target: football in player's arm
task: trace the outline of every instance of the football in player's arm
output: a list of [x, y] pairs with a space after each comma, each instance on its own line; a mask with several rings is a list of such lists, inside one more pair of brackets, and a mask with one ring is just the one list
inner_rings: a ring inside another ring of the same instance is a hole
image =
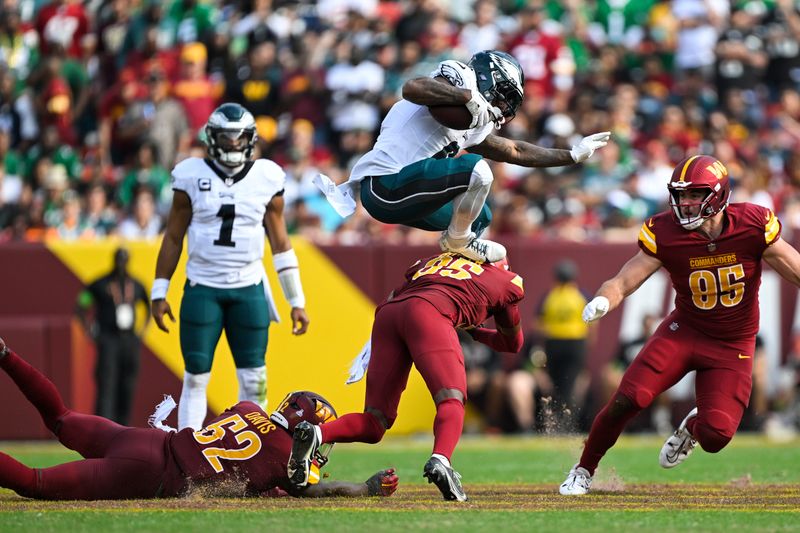
[[699, 443], [705, 452], [715, 453], [723, 449], [733, 437], [750, 399], [755, 338], [759, 325], [758, 293], [763, 260], [786, 280], [800, 287], [800, 253], [781, 238], [781, 223], [769, 209], [749, 203], [730, 203], [730, 179], [723, 163], [710, 156], [698, 155], [686, 159], [676, 166], [669, 182], [670, 211], [661, 213], [644, 222], [638, 237], [639, 252], [628, 261], [615, 276], [602, 284], [595, 296], [584, 308], [583, 319], [588, 322], [597, 320], [616, 307], [661, 267], [666, 268], [676, 292], [675, 310], [664, 320], [625, 373], [615, 394], [594, 420], [581, 457], [559, 489], [562, 495], [579, 495], [588, 493], [596, 467], [609, 448], [615, 443], [628, 421], [689, 372], [696, 371], [695, 387], [696, 405], [662, 446], [658, 461], [663, 468], [672, 468], [683, 462]]
[[[491, 212], [486, 201], [493, 181], [493, 172], [484, 158], [530, 167], [551, 167], [583, 162], [609, 141], [609, 131], [586, 136], [570, 150], [544, 148], [527, 142], [508, 139], [494, 134], [495, 129], [513, 119], [523, 100], [524, 78], [521, 66], [515, 58], [505, 52], [487, 50], [475, 54], [467, 64], [452, 60], [443, 61], [428, 78], [422, 77], [407, 81], [402, 88], [403, 98], [393, 106], [381, 124], [380, 134], [373, 148], [359, 159], [346, 183], [336, 186], [327, 177], [320, 175], [315, 181], [340, 215], [347, 216], [355, 212], [357, 195], [372, 217], [384, 223], [402, 224], [430, 231], [441, 231], [440, 245], [443, 251], [450, 251], [480, 262], [495, 262], [505, 257], [505, 248], [499, 243], [478, 238], [491, 222]], [[456, 106], [465, 106], [472, 121], [462, 129], [454, 129], [438, 121], [430, 110], [445, 107], [453, 117]], [[463, 149], [471, 153], [457, 157]]]
[[[361, 484], [341, 481], [320, 482], [299, 490], [288, 482], [287, 465], [292, 443], [292, 432], [297, 423], [303, 421], [318, 423], [336, 418], [335, 410], [322, 396], [309, 391], [298, 391], [290, 394], [270, 416], [260, 406], [248, 401], [240, 402], [213, 420], [202, 430], [164, 431], [159, 424], [151, 428], [135, 428], [120, 425], [103, 417], [78, 413], [67, 408], [53, 383], [0, 340], [0, 367], [39, 412], [45, 424], [65, 447], [76, 451], [86, 459], [44, 468], [29, 468], [0, 451], [0, 487], [10, 489], [25, 497], [50, 500], [87, 500], [146, 499], [189, 495], [196, 489], [208, 494], [247, 496], [268, 496], [288, 494], [300, 497], [350, 496], [389, 496], [397, 489], [398, 478], [393, 469], [381, 470]], [[314, 457], [314, 481], [320, 481], [319, 471], [328, 461], [329, 448], [320, 449]]]
[[253, 115], [239, 104], [223, 104], [210, 115], [205, 131], [209, 158], [189, 158], [179, 163], [172, 171], [174, 197], [158, 258], [151, 296], [153, 316], [159, 328], [168, 332], [165, 317], [175, 320], [166, 297], [170, 280], [181, 256], [184, 237], [188, 235], [187, 283], [184, 288], [181, 310], [180, 341], [185, 367], [183, 391], [179, 405], [179, 427], [201, 428], [207, 410], [206, 391], [216, 345], [224, 328], [233, 355], [241, 398], [266, 405], [266, 374], [265, 357], [270, 322], [279, 318], [263, 266], [265, 227], [282, 291], [291, 308], [292, 333], [303, 335], [309, 326], [297, 257], [290, 243], [283, 214], [285, 173], [273, 161], [252, 158], [257, 136]]

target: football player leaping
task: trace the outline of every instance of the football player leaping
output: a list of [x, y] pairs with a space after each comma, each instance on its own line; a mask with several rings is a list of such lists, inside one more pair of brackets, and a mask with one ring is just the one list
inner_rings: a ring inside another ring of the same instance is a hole
[[[381, 124], [380, 134], [372, 150], [359, 159], [346, 183], [336, 186], [325, 176], [319, 175], [316, 181], [341, 216], [349, 216], [356, 208], [355, 198], [359, 195], [363, 205], [373, 218], [385, 223], [402, 224], [426, 230], [443, 232], [440, 241], [442, 250], [456, 252], [477, 261], [497, 261], [505, 257], [505, 248], [498, 243], [477, 239], [492, 219], [486, 201], [493, 179], [492, 171], [484, 158], [529, 167], [552, 167], [582, 162], [607, 143], [609, 132], [597, 133], [584, 138], [570, 150], [544, 148], [522, 141], [507, 139], [492, 133], [500, 125], [513, 119], [523, 100], [523, 74], [519, 62], [507, 53], [489, 50], [475, 54], [467, 64], [452, 60], [442, 62], [429, 78], [415, 78], [405, 83], [402, 90], [403, 99], [393, 106]], [[427, 106], [466, 106], [473, 117], [471, 124], [464, 130], [449, 129], [435, 120]], [[471, 153], [456, 158], [462, 148]]]
[[[177, 432], [167, 432], [160, 429], [126, 427], [102, 417], [78, 413], [66, 408], [53, 383], [5, 345], [0, 338], [0, 367], [39, 412], [45, 424], [64, 446], [81, 454], [85, 459], [41, 469], [30, 468], [0, 452], [0, 487], [7, 488], [24, 497], [52, 500], [102, 500], [160, 498], [186, 495], [199, 488], [204, 495], [235, 496], [263, 496], [282, 495], [284, 491], [294, 496], [311, 497], [336, 496], [390, 496], [396, 489], [399, 481], [392, 468], [380, 471], [361, 484], [340, 481], [313, 483], [305, 491], [289, 483], [286, 467], [292, 443], [292, 433], [300, 422], [320, 423], [337, 417], [333, 406], [320, 396], [310, 391], [291, 392], [270, 416], [257, 404], [247, 401], [240, 402], [224, 412], [199, 432], [190, 428]], [[319, 482], [319, 469], [327, 463], [330, 449], [319, 449], [312, 459], [312, 482]]]
[[[498, 351], [516, 353], [521, 348], [523, 339], [517, 303], [524, 297], [522, 278], [507, 269], [507, 262], [480, 263], [452, 253], [445, 253], [416, 262], [406, 271], [404, 284], [398, 288], [377, 308], [371, 338], [371, 357], [368, 364], [364, 412], [346, 414], [337, 420], [317, 425], [302, 423], [297, 426], [288, 469], [289, 478], [300, 488], [307, 483], [315, 454], [322, 445], [337, 442], [358, 442], [377, 443], [394, 423], [401, 395], [406, 386], [412, 364], [416, 367], [426, 384], [436, 405], [433, 454], [424, 466], [423, 475], [438, 487], [445, 500], [466, 501], [467, 497], [458, 474], [451, 466], [450, 460], [462, 432], [466, 397], [466, 378], [463, 354], [455, 328], [464, 328], [477, 340]], [[490, 317], [494, 317], [497, 329], [486, 329], [480, 325]]]
[[691, 371], [696, 371], [696, 404], [661, 448], [659, 463], [664, 468], [674, 468], [688, 457], [698, 443], [706, 452], [717, 453], [733, 438], [750, 398], [755, 337], [759, 326], [758, 290], [760, 286], [762, 259], [786, 280], [800, 287], [800, 254], [781, 238], [781, 224], [769, 209], [748, 203], [730, 203], [730, 180], [726, 167], [714, 157], [700, 155], [687, 158], [676, 166], [668, 185], [671, 210], [654, 216], [643, 224], [638, 237], [639, 252], [625, 264], [616, 276], [602, 284], [595, 297], [583, 310], [583, 319], [588, 322], [596, 320], [615, 308], [662, 266], [669, 274], [676, 292], [675, 310], [664, 320], [625, 373], [616, 393], [594, 420], [581, 457], [559, 489], [562, 495], [580, 495], [588, 493], [597, 464], [616, 441], [627, 423], [659, 395]]
[[206, 391], [216, 345], [224, 328], [236, 366], [240, 400], [248, 400], [266, 406], [266, 377], [265, 356], [270, 321], [277, 321], [278, 317], [263, 266], [265, 226], [283, 294], [291, 306], [291, 319], [294, 335], [305, 334], [309, 323], [296, 255], [291, 247], [283, 214], [285, 173], [275, 162], [264, 159], [251, 160], [257, 136], [253, 115], [237, 103], [220, 105], [210, 116], [205, 129], [208, 158], [189, 158], [179, 163], [172, 171], [174, 197], [158, 258], [152, 292], [152, 314], [160, 329], [168, 331], [164, 321], [165, 314], [175, 321], [166, 298], [169, 281], [179, 261], [184, 237], [188, 233], [187, 281], [184, 287], [180, 318], [180, 340], [185, 369], [183, 389], [179, 404], [179, 430], [188, 427], [200, 430], [207, 410]]

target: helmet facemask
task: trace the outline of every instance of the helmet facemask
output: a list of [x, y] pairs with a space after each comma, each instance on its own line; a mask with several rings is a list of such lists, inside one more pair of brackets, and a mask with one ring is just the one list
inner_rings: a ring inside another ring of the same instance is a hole
[[524, 76], [520, 65], [514, 57], [504, 52], [492, 51], [483, 51], [474, 55], [468, 64], [475, 72], [479, 92], [493, 105], [499, 108], [503, 115], [502, 124], [514, 118], [522, 102], [524, 91]]
[[[678, 223], [686, 230], [694, 230], [701, 226], [705, 220], [724, 210], [727, 205], [727, 199], [719, 197], [720, 192], [724, 193], [721, 186], [718, 183], [716, 190], [708, 186], [698, 187], [690, 187], [688, 183], [684, 182], [674, 182], [669, 185], [670, 199], [670, 204], [673, 216]], [[705, 196], [699, 201], [696, 200], [680, 199], [680, 191], [702, 191], [706, 192]], [[696, 208], [698, 213], [690, 215], [685, 215], [684, 212], [688, 207]]]
[[210, 156], [224, 166], [235, 168], [245, 164], [253, 155], [255, 144], [258, 138], [254, 116], [241, 105], [232, 103], [227, 103], [220, 106], [212, 112], [205, 127], [205, 142]]
[[256, 138], [255, 128], [239, 129], [227, 129], [223, 130], [214, 128], [207, 127], [206, 130], [208, 141], [209, 152], [211, 156], [222, 164], [229, 167], [237, 167], [246, 163], [252, 156]]

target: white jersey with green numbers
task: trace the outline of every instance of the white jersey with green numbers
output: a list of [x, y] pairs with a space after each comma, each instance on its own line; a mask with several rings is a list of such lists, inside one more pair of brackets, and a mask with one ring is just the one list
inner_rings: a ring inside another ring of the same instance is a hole
[[270, 160], [260, 159], [250, 162], [237, 174], [229, 177], [215, 167], [213, 162], [200, 158], [189, 158], [177, 164], [172, 173], [173, 189], [186, 192], [191, 200], [192, 218], [188, 228], [188, 258], [186, 272], [189, 281], [217, 288], [237, 288], [255, 284], [265, 278], [263, 263], [265, 247], [265, 233], [263, 222], [267, 205], [273, 197], [284, 190], [285, 174], [279, 166]]

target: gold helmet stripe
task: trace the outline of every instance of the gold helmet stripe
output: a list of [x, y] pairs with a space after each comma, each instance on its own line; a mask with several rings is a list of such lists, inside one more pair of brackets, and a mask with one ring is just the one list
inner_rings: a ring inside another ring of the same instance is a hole
[[681, 172], [680, 176], [679, 181], [683, 182], [688, 169], [694, 160], [701, 156], [697, 155], [688, 159], [684, 165]]

